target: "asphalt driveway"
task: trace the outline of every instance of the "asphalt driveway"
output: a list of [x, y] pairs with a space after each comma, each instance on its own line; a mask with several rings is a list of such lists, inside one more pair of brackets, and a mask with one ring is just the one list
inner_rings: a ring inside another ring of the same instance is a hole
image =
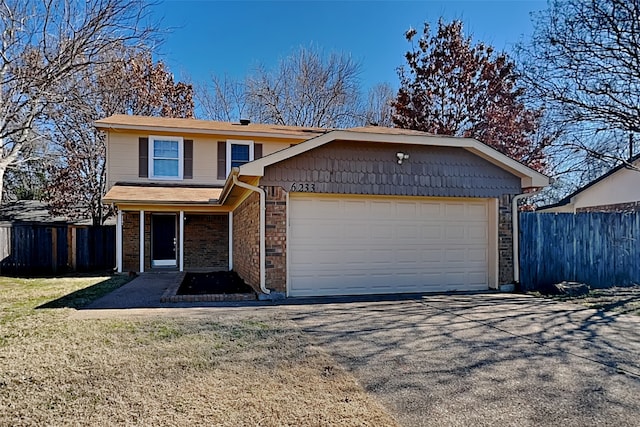
[[524, 296], [500, 294], [428, 296], [394, 301], [325, 302], [284, 306], [295, 322], [340, 363], [352, 372], [365, 389], [377, 396], [403, 425], [412, 426], [541, 426], [640, 425], [640, 317], [610, 315], [573, 305]]

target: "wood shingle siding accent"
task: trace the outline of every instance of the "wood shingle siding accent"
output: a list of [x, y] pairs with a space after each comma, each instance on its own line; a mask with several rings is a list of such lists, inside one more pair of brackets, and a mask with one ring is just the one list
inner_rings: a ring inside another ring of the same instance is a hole
[[193, 179], [193, 140], [187, 140], [185, 139], [183, 143], [183, 179]]
[[226, 179], [226, 141], [217, 141], [217, 177], [220, 181]]
[[[260, 184], [266, 186], [281, 186], [287, 191], [309, 191], [318, 193], [450, 197], [472, 197], [495, 198], [507, 194], [521, 193], [520, 178], [462, 148], [370, 143], [346, 142], [336, 141], [267, 167]], [[397, 152], [409, 153], [409, 159], [397, 164]], [[309, 184], [299, 190], [301, 184]]]
[[148, 177], [148, 137], [139, 137], [139, 171], [138, 176], [144, 178]]

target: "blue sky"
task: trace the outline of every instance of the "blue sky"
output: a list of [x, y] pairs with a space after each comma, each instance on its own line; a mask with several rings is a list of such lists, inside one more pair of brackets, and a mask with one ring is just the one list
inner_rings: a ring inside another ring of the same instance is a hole
[[298, 47], [313, 45], [327, 52], [335, 51], [347, 53], [362, 64], [362, 85], [365, 90], [377, 83], [386, 82], [397, 88], [396, 68], [404, 63], [403, 55], [409, 46], [402, 35], [411, 26], [421, 31], [424, 21], [435, 24], [442, 15], [446, 20], [459, 19], [463, 21], [466, 33], [501, 50], [511, 51], [514, 45], [531, 34], [532, 28], [530, 13], [546, 9], [546, 1], [516, 0], [486, 1], [355, 1], [267, 1], [164, 0], [152, 9], [154, 19], [162, 19], [162, 27], [172, 29], [164, 37], [165, 41], [157, 50], [158, 58], [165, 61], [178, 79], [188, 78], [194, 81], [203, 81], [213, 74], [242, 78], [251, 72], [259, 62], [271, 67]]

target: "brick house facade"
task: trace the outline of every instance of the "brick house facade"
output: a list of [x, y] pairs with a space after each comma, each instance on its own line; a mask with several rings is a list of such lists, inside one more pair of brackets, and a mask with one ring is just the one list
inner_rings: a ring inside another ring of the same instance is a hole
[[[440, 290], [483, 289], [514, 281], [512, 199], [526, 188], [545, 187], [549, 179], [476, 141], [463, 138], [444, 138], [413, 131], [378, 128], [360, 128], [344, 131], [333, 131], [245, 125], [237, 128], [224, 124], [176, 119], [145, 118], [135, 133], [136, 119], [118, 117], [104, 122], [108, 131], [118, 128], [120, 119], [125, 127], [110, 144], [121, 141], [121, 147], [131, 147], [130, 139], [139, 140], [139, 177], [127, 175], [132, 182], [120, 182], [110, 175], [111, 188], [103, 200], [118, 207], [118, 271], [164, 271], [233, 270], [257, 292], [261, 292], [261, 278], [267, 290], [294, 296], [340, 294], [341, 277], [373, 283], [372, 288], [348, 288], [356, 293], [392, 293], [397, 280], [400, 292]], [[151, 148], [155, 137], [184, 144], [184, 175], [179, 182], [161, 182], [152, 180]], [[249, 146], [256, 157], [234, 169], [227, 166], [232, 157], [231, 146]], [[306, 281], [324, 280], [324, 293], [314, 294], [314, 289], [293, 286], [304, 277]], [[388, 238], [357, 247], [358, 233], [377, 233]], [[367, 206], [386, 206], [389, 217], [376, 217]], [[165, 129], [166, 137], [148, 136], [145, 126]], [[349, 226], [336, 236], [334, 226], [350, 215]], [[402, 285], [402, 276], [424, 279], [425, 287], [414, 280], [411, 285]], [[213, 143], [200, 135], [209, 131], [215, 136]], [[423, 236], [415, 253], [412, 249], [416, 236]], [[439, 274], [448, 287], [437, 287]], [[189, 126], [198, 126], [198, 133], [189, 134]], [[385, 267], [376, 274], [378, 261]], [[405, 221], [406, 208], [413, 212]], [[229, 139], [219, 141], [226, 131]], [[380, 283], [381, 274], [390, 278]]]

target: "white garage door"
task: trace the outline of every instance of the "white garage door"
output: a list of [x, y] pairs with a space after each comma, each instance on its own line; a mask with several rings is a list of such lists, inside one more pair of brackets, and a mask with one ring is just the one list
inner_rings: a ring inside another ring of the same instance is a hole
[[354, 198], [323, 196], [292, 193], [290, 197], [289, 262], [289, 295], [294, 296], [342, 295], [423, 292], [457, 290], [483, 290], [488, 288], [488, 240], [489, 211], [487, 201], [458, 201], [451, 199], [360, 197]]

